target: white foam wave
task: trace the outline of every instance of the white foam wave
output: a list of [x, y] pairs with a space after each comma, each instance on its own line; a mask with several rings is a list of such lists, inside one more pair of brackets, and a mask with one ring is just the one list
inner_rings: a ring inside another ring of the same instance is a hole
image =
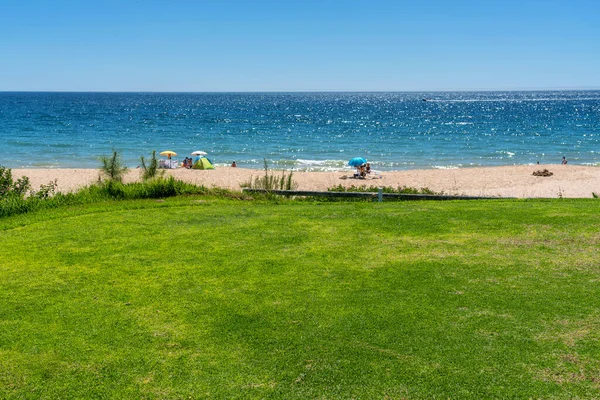
[[508, 151], [502, 150], [500, 151], [496, 151], [496, 154], [506, 155], [509, 159], [510, 158], [514, 157], [515, 153]]
[[579, 101], [595, 101], [599, 99], [595, 97], [572, 98], [568, 97], [558, 97], [556, 98], [502, 98], [480, 99], [428, 99], [427, 102], [450, 103], [477, 103], [500, 102], [551, 102], [549, 101], [555, 102], [566, 101], [564, 102]]
[[453, 165], [432, 165], [433, 170], [434, 169], [449, 170], [454, 169], [458, 169], [462, 167], [464, 165], [462, 164], [457, 164]]

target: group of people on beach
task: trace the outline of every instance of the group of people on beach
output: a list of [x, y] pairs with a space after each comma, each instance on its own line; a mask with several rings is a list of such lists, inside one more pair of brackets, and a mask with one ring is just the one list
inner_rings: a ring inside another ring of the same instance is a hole
[[369, 175], [371, 172], [370, 162], [365, 164], [363, 164], [356, 167], [357, 171], [354, 175], [355, 178], [366, 178], [368, 173]]
[[[184, 168], [191, 169], [193, 166], [194, 162], [192, 158], [190, 157], [186, 157], [182, 163], [181, 166]], [[237, 167], [237, 165], [236, 161], [233, 161], [231, 165], [231, 167]]]
[[189, 169], [191, 169], [193, 165], [193, 161], [191, 157], [186, 157], [183, 162], [182, 165], [182, 167]]
[[[563, 156], [562, 159], [561, 163], [562, 165], [566, 165], [568, 162], [565, 156]], [[538, 160], [537, 162], [538, 166], [540, 163]]]

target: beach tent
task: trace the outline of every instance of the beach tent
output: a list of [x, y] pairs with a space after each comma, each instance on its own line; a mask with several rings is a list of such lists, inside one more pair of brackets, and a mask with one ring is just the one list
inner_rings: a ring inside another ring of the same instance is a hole
[[201, 157], [193, 164], [192, 168], [195, 169], [200, 169], [204, 170], [209, 169], [215, 169], [215, 168], [212, 163], [208, 158], [205, 157]]

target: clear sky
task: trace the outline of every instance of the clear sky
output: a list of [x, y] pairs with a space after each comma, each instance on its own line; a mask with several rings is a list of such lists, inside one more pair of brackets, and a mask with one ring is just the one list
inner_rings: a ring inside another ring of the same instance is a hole
[[564, 89], [600, 88], [600, 0], [301, 0], [238, 0], [0, 0], [0, 91], [382, 91]]

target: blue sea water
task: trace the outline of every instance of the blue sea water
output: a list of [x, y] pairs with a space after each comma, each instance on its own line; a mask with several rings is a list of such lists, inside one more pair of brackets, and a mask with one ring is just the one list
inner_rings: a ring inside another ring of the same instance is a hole
[[349, 159], [358, 156], [366, 157], [378, 171], [425, 168], [447, 168], [545, 163], [558, 163], [565, 155], [571, 164], [600, 165], [600, 91], [539, 91], [532, 92], [354, 93], [34, 93], [8, 92], [0, 93], [0, 165], [12, 168], [76, 167], [95, 168], [99, 166], [99, 157], [118, 149], [128, 167], [137, 167], [141, 155], [148, 157], [153, 151], [174, 150], [180, 160], [195, 150], [206, 151], [216, 165], [229, 165], [234, 159], [240, 167], [262, 168], [264, 158], [272, 168], [295, 170], [342, 170]]

